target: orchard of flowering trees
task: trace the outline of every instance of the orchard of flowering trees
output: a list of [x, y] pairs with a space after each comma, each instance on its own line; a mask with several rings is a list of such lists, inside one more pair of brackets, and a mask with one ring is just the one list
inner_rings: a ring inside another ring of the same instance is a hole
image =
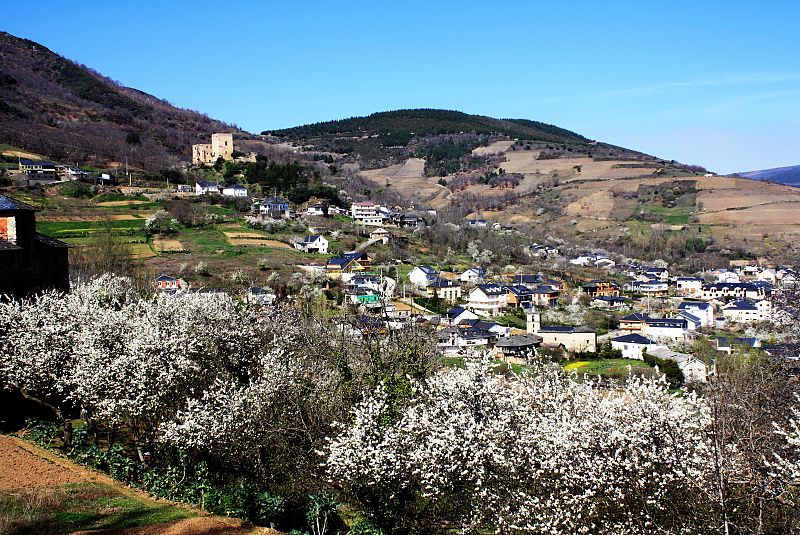
[[75, 287], [70, 294], [48, 293], [30, 300], [0, 302], [0, 382], [51, 408], [56, 417], [67, 419], [84, 411], [97, 444], [104, 448], [121, 444], [134, 466], [126, 473], [131, 482], [150, 489], [154, 473], [173, 474], [173, 487], [204, 476], [201, 494], [173, 494], [206, 504], [215, 485], [242, 482], [285, 500], [287, 510], [331, 496], [359, 511], [385, 533], [481, 532], [518, 533], [773, 533], [798, 531], [797, 497], [800, 480], [800, 416], [796, 385], [758, 356], [719, 364], [720, 374], [703, 392], [672, 391], [663, 379], [633, 377], [615, 390], [564, 373], [556, 365], [538, 364], [523, 376], [501, 376], [484, 361], [468, 362], [464, 369], [441, 367], [428, 333], [409, 330], [355, 342], [322, 321], [287, 308], [267, 311], [219, 294], [136, 295], [127, 279], [105, 276]]

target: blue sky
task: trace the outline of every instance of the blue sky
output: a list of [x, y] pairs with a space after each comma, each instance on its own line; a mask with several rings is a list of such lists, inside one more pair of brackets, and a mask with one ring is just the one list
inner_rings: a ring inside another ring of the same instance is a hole
[[606, 1], [472, 2], [427, 1], [227, 2], [40, 2], [29, 0], [5, 5], [0, 29], [39, 42], [122, 83], [152, 93], [179, 106], [199, 110], [253, 132], [392, 109], [416, 107], [444, 108], [497, 117], [529, 118], [559, 125], [593, 138], [725, 172], [800, 164], [800, 1], [639, 2]]

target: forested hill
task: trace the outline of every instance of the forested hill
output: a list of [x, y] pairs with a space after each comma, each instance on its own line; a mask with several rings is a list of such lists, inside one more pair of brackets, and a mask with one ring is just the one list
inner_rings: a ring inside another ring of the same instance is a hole
[[448, 110], [426, 109], [410, 109], [374, 113], [368, 116], [323, 122], [283, 129], [266, 131], [261, 133], [285, 139], [321, 150], [325, 150], [347, 154], [356, 153], [368, 167], [382, 164], [420, 153], [419, 146], [432, 143], [439, 144], [445, 137], [467, 146], [485, 142], [494, 137], [517, 139], [547, 151], [557, 157], [563, 155], [588, 155], [598, 158], [641, 160], [653, 160], [651, 156], [623, 148], [590, 140], [579, 134], [557, 126], [526, 119], [500, 119]]
[[212, 132], [234, 132], [238, 138], [249, 134], [197, 112], [177, 108], [165, 101], [138, 90], [124, 87], [89, 68], [73, 62], [35, 42], [0, 32], [0, 142], [24, 148], [57, 159], [90, 163], [122, 162], [126, 157], [132, 165], [150, 170], [160, 169], [190, 158], [191, 144], [209, 140]]
[[305, 138], [328, 136], [353, 136], [378, 135], [387, 140], [404, 145], [408, 144], [412, 137], [442, 134], [472, 133], [481, 134], [498, 134], [526, 139], [534, 139], [543, 141], [580, 143], [589, 141], [583, 136], [559, 127], [534, 121], [511, 119], [498, 119], [477, 115], [471, 115], [457, 111], [429, 109], [411, 109], [375, 113], [365, 117], [357, 117], [311, 124], [270, 132], [274, 135], [290, 137]]

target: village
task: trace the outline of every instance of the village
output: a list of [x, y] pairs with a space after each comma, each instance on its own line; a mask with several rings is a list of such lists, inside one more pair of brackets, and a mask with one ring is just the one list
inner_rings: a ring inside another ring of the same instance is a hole
[[[151, 274], [152, 290], [161, 293], [198, 292], [233, 292], [246, 302], [265, 307], [316, 301], [341, 332], [356, 338], [384, 336], [409, 327], [431, 329], [447, 361], [457, 364], [472, 355], [489, 354], [498, 362], [519, 368], [534, 358], [548, 357], [579, 373], [588, 372], [619, 378], [671, 361], [687, 383], [707, 381], [715, 371], [714, 354], [759, 350], [785, 363], [793, 374], [800, 370], [800, 349], [794, 344], [785, 344], [780, 332], [789, 315], [778, 306], [776, 297], [797, 288], [797, 273], [792, 267], [771, 265], [767, 259], [735, 261], [697, 273], [674, 273], [664, 261], [649, 264], [600, 250], [588, 251], [553, 238], [545, 243], [526, 241], [524, 235], [510, 226], [471, 215], [459, 224], [437, 224], [438, 211], [429, 207], [390, 205], [375, 201], [353, 201], [342, 207], [314, 198], [295, 205], [275, 191], [268, 197], [254, 197], [244, 184], [205, 180], [169, 187], [118, 186], [104, 174], [94, 181], [126, 196], [156, 201], [171, 198], [214, 204], [226, 199], [237, 202], [237, 209], [223, 215], [227, 242], [269, 255], [280, 252], [279, 261], [261, 265], [265, 282], [278, 283], [279, 275], [297, 284], [264, 284], [238, 270], [238, 288], [219, 288], [200, 276], [208, 269], [199, 262], [190, 278], [184, 263], [178, 273], [165, 270]], [[468, 252], [445, 259], [419, 253], [426, 250], [419, 235], [434, 224], [437, 232], [513, 236], [526, 262], [515, 265], [498, 265], [491, 250], [480, 250], [478, 238], [469, 244]], [[13, 217], [31, 224], [31, 207], [5, 196], [1, 238], [10, 245], [0, 252], [11, 258], [13, 245], [25, 248], [21, 237], [33, 235], [54, 245], [58, 232], [48, 238], [32, 229], [23, 231]], [[173, 216], [161, 209], [142, 222], [158, 255], [187, 252], [176, 235]], [[18, 171], [25, 181], [70, 181], [88, 174], [78, 168], [59, 166], [48, 161], [20, 160]], [[211, 144], [193, 146], [193, 165], [201, 166], [234, 159], [233, 137], [214, 133]], [[80, 248], [83, 241], [72, 239], [71, 246]], [[291, 233], [269, 232], [289, 228]]]

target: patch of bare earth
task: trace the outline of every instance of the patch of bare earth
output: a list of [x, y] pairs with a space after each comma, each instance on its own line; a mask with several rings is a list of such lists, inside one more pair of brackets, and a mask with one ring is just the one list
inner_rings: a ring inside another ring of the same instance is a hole
[[[0, 491], [43, 488], [73, 483], [98, 483], [111, 486], [120, 493], [146, 500], [152, 500], [146, 493], [134, 490], [105, 475], [76, 464], [51, 452], [13, 436], [0, 435]], [[264, 528], [257, 528], [238, 519], [208, 516], [199, 516], [168, 523], [128, 528], [119, 530], [98, 530], [74, 532], [84, 535], [92, 534], [115, 535], [253, 535], [257, 534], [272, 535], [280, 535], [277, 531]]]
[[35, 447], [17, 438], [5, 435], [0, 435], [0, 490], [6, 490], [84, 482], [105, 482], [100, 474], [95, 474], [46, 451]]
[[106, 201], [97, 203], [97, 206], [111, 207], [120, 206], [134, 205], [139, 204], [145, 204], [151, 201], [137, 200], [131, 199], [133, 200]]
[[175, 239], [171, 239], [167, 238], [158, 237], [153, 239], [153, 247], [156, 252], [162, 253], [164, 252], [169, 253], [180, 252], [184, 252], [185, 250], [181, 242]]
[[92, 222], [105, 220], [128, 221], [145, 219], [154, 214], [151, 213], [143, 213], [139, 214], [111, 214], [100, 216], [86, 216], [74, 215], [58, 216], [48, 215], [38, 218], [43, 221], [66, 222]]
[[117, 530], [85, 531], [75, 532], [71, 535], [206, 535], [253, 535], [257, 534], [272, 535], [279, 535], [280, 532], [266, 528], [256, 528], [236, 519], [213, 517], [195, 517], [168, 523], [136, 527]]

